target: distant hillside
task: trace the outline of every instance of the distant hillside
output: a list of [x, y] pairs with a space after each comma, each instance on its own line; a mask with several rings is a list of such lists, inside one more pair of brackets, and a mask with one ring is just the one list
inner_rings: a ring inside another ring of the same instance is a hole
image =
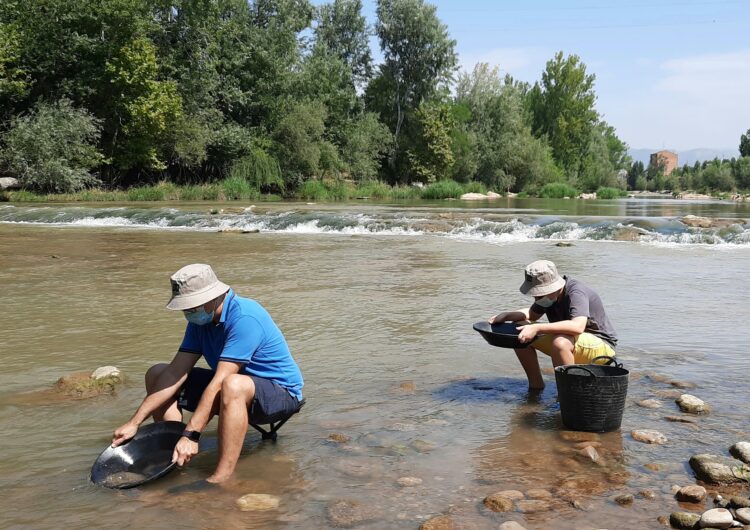
[[[685, 164], [691, 165], [698, 161], [712, 160], [718, 157], [719, 159], [739, 157], [739, 150], [730, 148], [724, 149], [694, 148], [694, 149], [679, 151], [681, 150], [666, 149], [677, 153], [680, 167]], [[634, 161], [642, 161], [644, 165], [648, 165], [651, 154], [661, 149], [651, 149], [645, 148], [643, 149], [630, 149], [629, 152]]]

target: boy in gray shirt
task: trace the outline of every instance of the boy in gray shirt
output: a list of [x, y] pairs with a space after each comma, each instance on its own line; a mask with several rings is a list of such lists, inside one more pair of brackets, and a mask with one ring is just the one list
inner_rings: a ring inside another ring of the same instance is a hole
[[[589, 364], [598, 356], [614, 357], [617, 337], [614, 327], [607, 316], [601, 299], [595, 291], [581, 282], [572, 278], [560, 276], [554, 263], [546, 260], [538, 260], [525, 267], [525, 280], [520, 288], [520, 292], [534, 297], [534, 302], [529, 309], [501, 313], [490, 318], [489, 323], [519, 322], [519, 341], [530, 346], [514, 349], [529, 380], [529, 389], [536, 390], [545, 388], [537, 357], [536, 350], [551, 356], [554, 367], [571, 364]], [[535, 323], [546, 313], [549, 323]]]

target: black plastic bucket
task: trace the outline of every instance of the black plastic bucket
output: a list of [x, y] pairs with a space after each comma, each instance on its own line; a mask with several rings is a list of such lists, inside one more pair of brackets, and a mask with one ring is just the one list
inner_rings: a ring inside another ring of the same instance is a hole
[[597, 357], [594, 362], [602, 358], [608, 361], [607, 365], [592, 364], [560, 366], [554, 369], [563, 424], [569, 429], [577, 431], [600, 432], [614, 431], [620, 428], [626, 399], [629, 371], [625, 369], [611, 357]]

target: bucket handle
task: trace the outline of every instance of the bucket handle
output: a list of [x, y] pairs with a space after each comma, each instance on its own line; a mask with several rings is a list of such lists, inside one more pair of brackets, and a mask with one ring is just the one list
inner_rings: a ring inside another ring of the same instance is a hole
[[597, 364], [597, 360], [601, 359], [605, 359], [608, 361], [602, 364], [602, 365], [606, 366], [610, 366], [611, 365], [617, 368], [623, 368], [623, 364], [621, 363], [617, 363], [617, 361], [614, 357], [606, 356], [596, 356], [591, 362], [591, 364]]
[[563, 367], [564, 368], [560, 371], [565, 375], [567, 375], [569, 370], [572, 369], [578, 369], [583, 370], [589, 373], [592, 377], [596, 378], [597, 376], [590, 370], [584, 366], [582, 365], [570, 365]]

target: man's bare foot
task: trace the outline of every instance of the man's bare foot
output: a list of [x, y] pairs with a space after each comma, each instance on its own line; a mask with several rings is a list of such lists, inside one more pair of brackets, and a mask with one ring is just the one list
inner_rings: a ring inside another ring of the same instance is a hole
[[232, 475], [222, 476], [214, 474], [207, 478], [206, 481], [207, 482], [214, 484], [218, 484], [225, 483], [231, 476]]

